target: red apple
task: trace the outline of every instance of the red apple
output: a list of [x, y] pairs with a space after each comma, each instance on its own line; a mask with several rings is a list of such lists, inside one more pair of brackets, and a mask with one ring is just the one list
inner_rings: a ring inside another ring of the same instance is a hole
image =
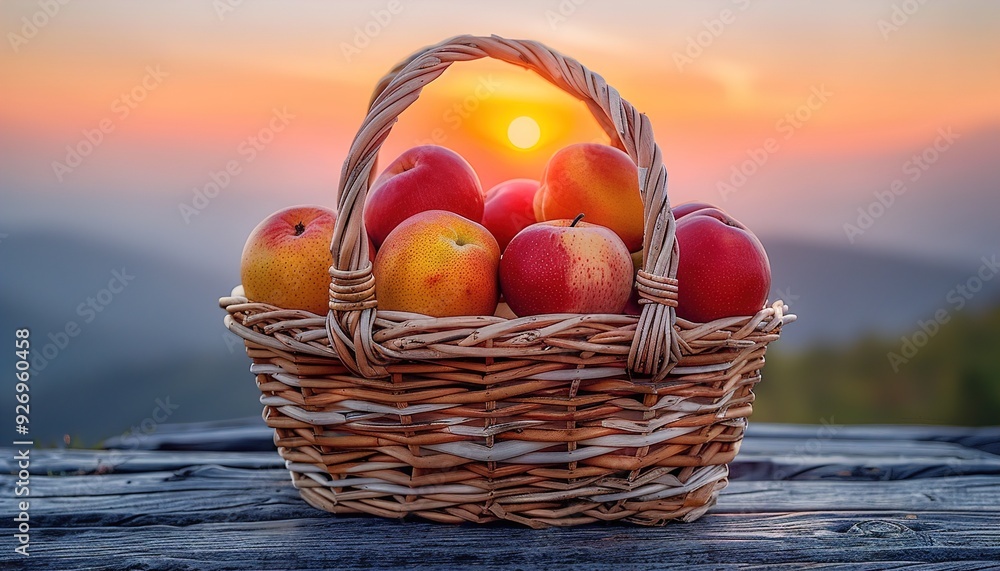
[[497, 307], [499, 295], [497, 276], [500, 252], [495, 239], [485, 227], [449, 211], [433, 210], [419, 213], [405, 220], [390, 233], [376, 255], [373, 271], [379, 309], [411, 312], [438, 317], [466, 315], [493, 315]]
[[671, 208], [675, 220], [678, 220], [687, 215], [693, 212], [704, 209], [717, 208], [713, 205], [701, 202], [687, 202]]
[[364, 214], [364, 220], [368, 235], [379, 249], [390, 232], [403, 221], [415, 214], [429, 210], [448, 210], [477, 222], [483, 217], [483, 194], [478, 176], [466, 160], [452, 150], [431, 144], [408, 149], [387, 167], [374, 182], [368, 194]]
[[644, 216], [637, 166], [625, 152], [608, 145], [592, 143], [581, 143], [568, 146], [556, 152], [547, 163], [534, 204], [535, 216], [538, 221], [561, 219], [571, 219], [581, 212], [585, 214], [589, 222], [607, 227], [617, 233], [631, 252], [643, 248]]
[[498, 184], [486, 192], [482, 223], [495, 237], [502, 252], [517, 233], [526, 227], [536, 222], [533, 203], [535, 194], [539, 187], [539, 182], [531, 179], [513, 179]]
[[500, 261], [500, 283], [504, 298], [513, 313], [519, 316], [555, 313], [622, 313], [632, 288], [632, 261], [629, 251], [615, 232], [602, 226], [564, 219], [537, 223], [525, 228], [510, 242]]
[[329, 269], [334, 262], [330, 249], [336, 218], [336, 212], [321, 206], [306, 205], [287, 208], [271, 214], [254, 228], [247, 240], [242, 255], [240, 272], [245, 294], [249, 300], [266, 303], [286, 309], [301, 309], [320, 315], [326, 315], [328, 311], [330, 278]]
[[[641, 297], [637, 288], [633, 286], [627, 303], [623, 311], [626, 315], [639, 316], [642, 310], [642, 304], [640, 302]], [[643, 259], [643, 250], [639, 250], [631, 253], [631, 257], [633, 273], [633, 281], [642, 267]]]
[[749, 229], [717, 208], [703, 208], [690, 213], [677, 222], [676, 237], [679, 248], [679, 257], [676, 277], [678, 281], [678, 299], [677, 316], [687, 320], [703, 323], [726, 317], [755, 315], [767, 300], [771, 279], [769, 261], [761, 243]]

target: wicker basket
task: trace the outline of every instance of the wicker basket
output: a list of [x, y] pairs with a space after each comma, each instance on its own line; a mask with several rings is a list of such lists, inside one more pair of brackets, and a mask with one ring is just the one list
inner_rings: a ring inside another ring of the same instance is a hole
[[[221, 301], [227, 327], [244, 339], [261, 394], [264, 418], [303, 498], [314, 507], [336, 513], [361, 513], [393, 518], [416, 516], [445, 523], [510, 521], [533, 527], [577, 525], [606, 519], [658, 526], [675, 519], [691, 521], [704, 514], [727, 483], [728, 464], [738, 452], [768, 343], [778, 338], [781, 325], [793, 319], [779, 300], [754, 315], [698, 324], [675, 318], [677, 249], [666, 189], [666, 173], [648, 121], [596, 73], [536, 42], [463, 35], [422, 50], [400, 64], [381, 81], [343, 167], [334, 239], [330, 311], [327, 317], [248, 301], [239, 287]], [[378, 151], [400, 113], [417, 99], [420, 90], [453, 63], [485, 57], [502, 60], [531, 70], [585, 102], [607, 133], [638, 165], [645, 217], [645, 258], [636, 283], [645, 304], [641, 316], [560, 314], [511, 319], [484, 316], [440, 318], [378, 310], [362, 214]]]

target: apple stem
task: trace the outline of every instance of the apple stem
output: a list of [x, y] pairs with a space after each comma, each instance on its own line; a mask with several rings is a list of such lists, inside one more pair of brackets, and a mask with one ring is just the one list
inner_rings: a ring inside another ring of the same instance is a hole
[[299, 236], [303, 234], [305, 230], [305, 228], [304, 224], [300, 221], [295, 226], [295, 236]]
[[570, 225], [570, 227], [575, 227], [577, 223], [581, 221], [584, 217], [584, 213], [580, 213], [575, 217]]

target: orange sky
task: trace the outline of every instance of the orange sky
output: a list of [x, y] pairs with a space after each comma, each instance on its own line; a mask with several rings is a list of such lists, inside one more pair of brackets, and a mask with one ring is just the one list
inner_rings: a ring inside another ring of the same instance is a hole
[[[841, 223], [897, 175], [904, 158], [932, 143], [938, 129], [950, 126], [965, 137], [926, 194], [961, 187], [980, 199], [993, 174], [980, 159], [1000, 127], [1000, 43], [995, 32], [1000, 5], [992, 2], [928, 3], [911, 15], [894, 14], [893, 1], [827, 3], [725, 1], [713, 2], [423, 2], [399, 0], [364, 2], [245, 2], [230, 11], [218, 11], [225, 1], [69, 3], [52, 16], [40, 16], [37, 2], [3, 2], [0, 17], [7, 44], [0, 51], [4, 105], [0, 106], [0, 163], [5, 195], [18, 194], [26, 204], [32, 197], [72, 194], [172, 203], [185, 200], [230, 160], [243, 160], [238, 145], [267, 125], [275, 108], [295, 116], [227, 191], [246, 205], [259, 201], [261, 214], [289, 201], [332, 203], [341, 164], [378, 77], [414, 49], [462, 32], [537, 39], [574, 57], [601, 74], [651, 120], [667, 162], [672, 200], [721, 202], [747, 223], [768, 232], [842, 241]], [[463, 154], [479, 172], [485, 188], [508, 177], [538, 177], [547, 158], [561, 146], [600, 135], [581, 104], [520, 69], [491, 61], [455, 65], [403, 116], [383, 150], [381, 165], [442, 128], [445, 144]], [[872, 245], [907, 245], [934, 210], [932, 198], [912, 199], [905, 222], [887, 223]], [[717, 186], [754, 149], [776, 136], [781, 146], [737, 194], [723, 198]], [[59, 179], [51, 165], [104, 120], [114, 128], [81, 165]], [[506, 142], [506, 125], [517, 115], [535, 116], [542, 128], [541, 144], [525, 152]], [[123, 117], [120, 96], [140, 86], [149, 68], [162, 70], [163, 78]], [[466, 100], [484, 80], [497, 86], [457, 123], [453, 106]], [[797, 112], [809, 118], [792, 130], [781, 119]], [[830, 94], [815, 109], [803, 108], [817, 90]], [[973, 183], [959, 177], [974, 166]], [[795, 215], [775, 216], [781, 207]]]

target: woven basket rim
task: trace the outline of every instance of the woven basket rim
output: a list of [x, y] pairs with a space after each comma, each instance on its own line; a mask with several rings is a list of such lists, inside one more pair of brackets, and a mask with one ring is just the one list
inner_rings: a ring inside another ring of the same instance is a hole
[[[573, 326], [594, 325], [609, 330], [613, 339], [606, 339], [602, 346], [593, 346], [591, 352], [596, 356], [624, 355], [636, 330], [637, 316], [621, 315], [565, 314], [532, 316], [514, 319], [484, 316], [437, 318], [401, 312], [382, 312], [376, 327], [380, 339], [391, 341], [396, 348], [397, 363], [433, 362], [439, 359], [486, 359], [517, 356], [518, 352], [483, 343], [501, 337], [522, 334], [525, 358], [532, 358], [527, 350], [542, 347], [552, 342], [543, 332], [547, 328], [569, 331]], [[299, 352], [321, 358], [341, 358], [328, 338], [328, 317], [298, 309], [287, 309], [247, 299], [241, 285], [236, 285], [228, 296], [220, 298], [219, 305], [229, 313], [253, 313], [251, 317], [238, 322], [227, 314], [225, 326], [245, 341], [283, 351]], [[753, 315], [728, 317], [701, 324], [678, 317], [673, 328], [683, 354], [690, 356], [707, 349], [722, 347], [737, 348], [752, 345], [752, 340], [768, 342], [777, 338], [783, 326], [795, 321], [797, 317], [782, 300], [777, 300]], [[419, 349], [426, 344], [423, 336], [462, 330], [461, 336], [450, 335], [436, 344], [452, 343], [465, 349], [462, 353], [426, 356]], [[654, 382], [663, 378], [650, 375], [632, 374], [629, 378]], [[258, 323], [270, 323], [258, 332]], [[544, 354], [543, 349], [533, 355]]]

